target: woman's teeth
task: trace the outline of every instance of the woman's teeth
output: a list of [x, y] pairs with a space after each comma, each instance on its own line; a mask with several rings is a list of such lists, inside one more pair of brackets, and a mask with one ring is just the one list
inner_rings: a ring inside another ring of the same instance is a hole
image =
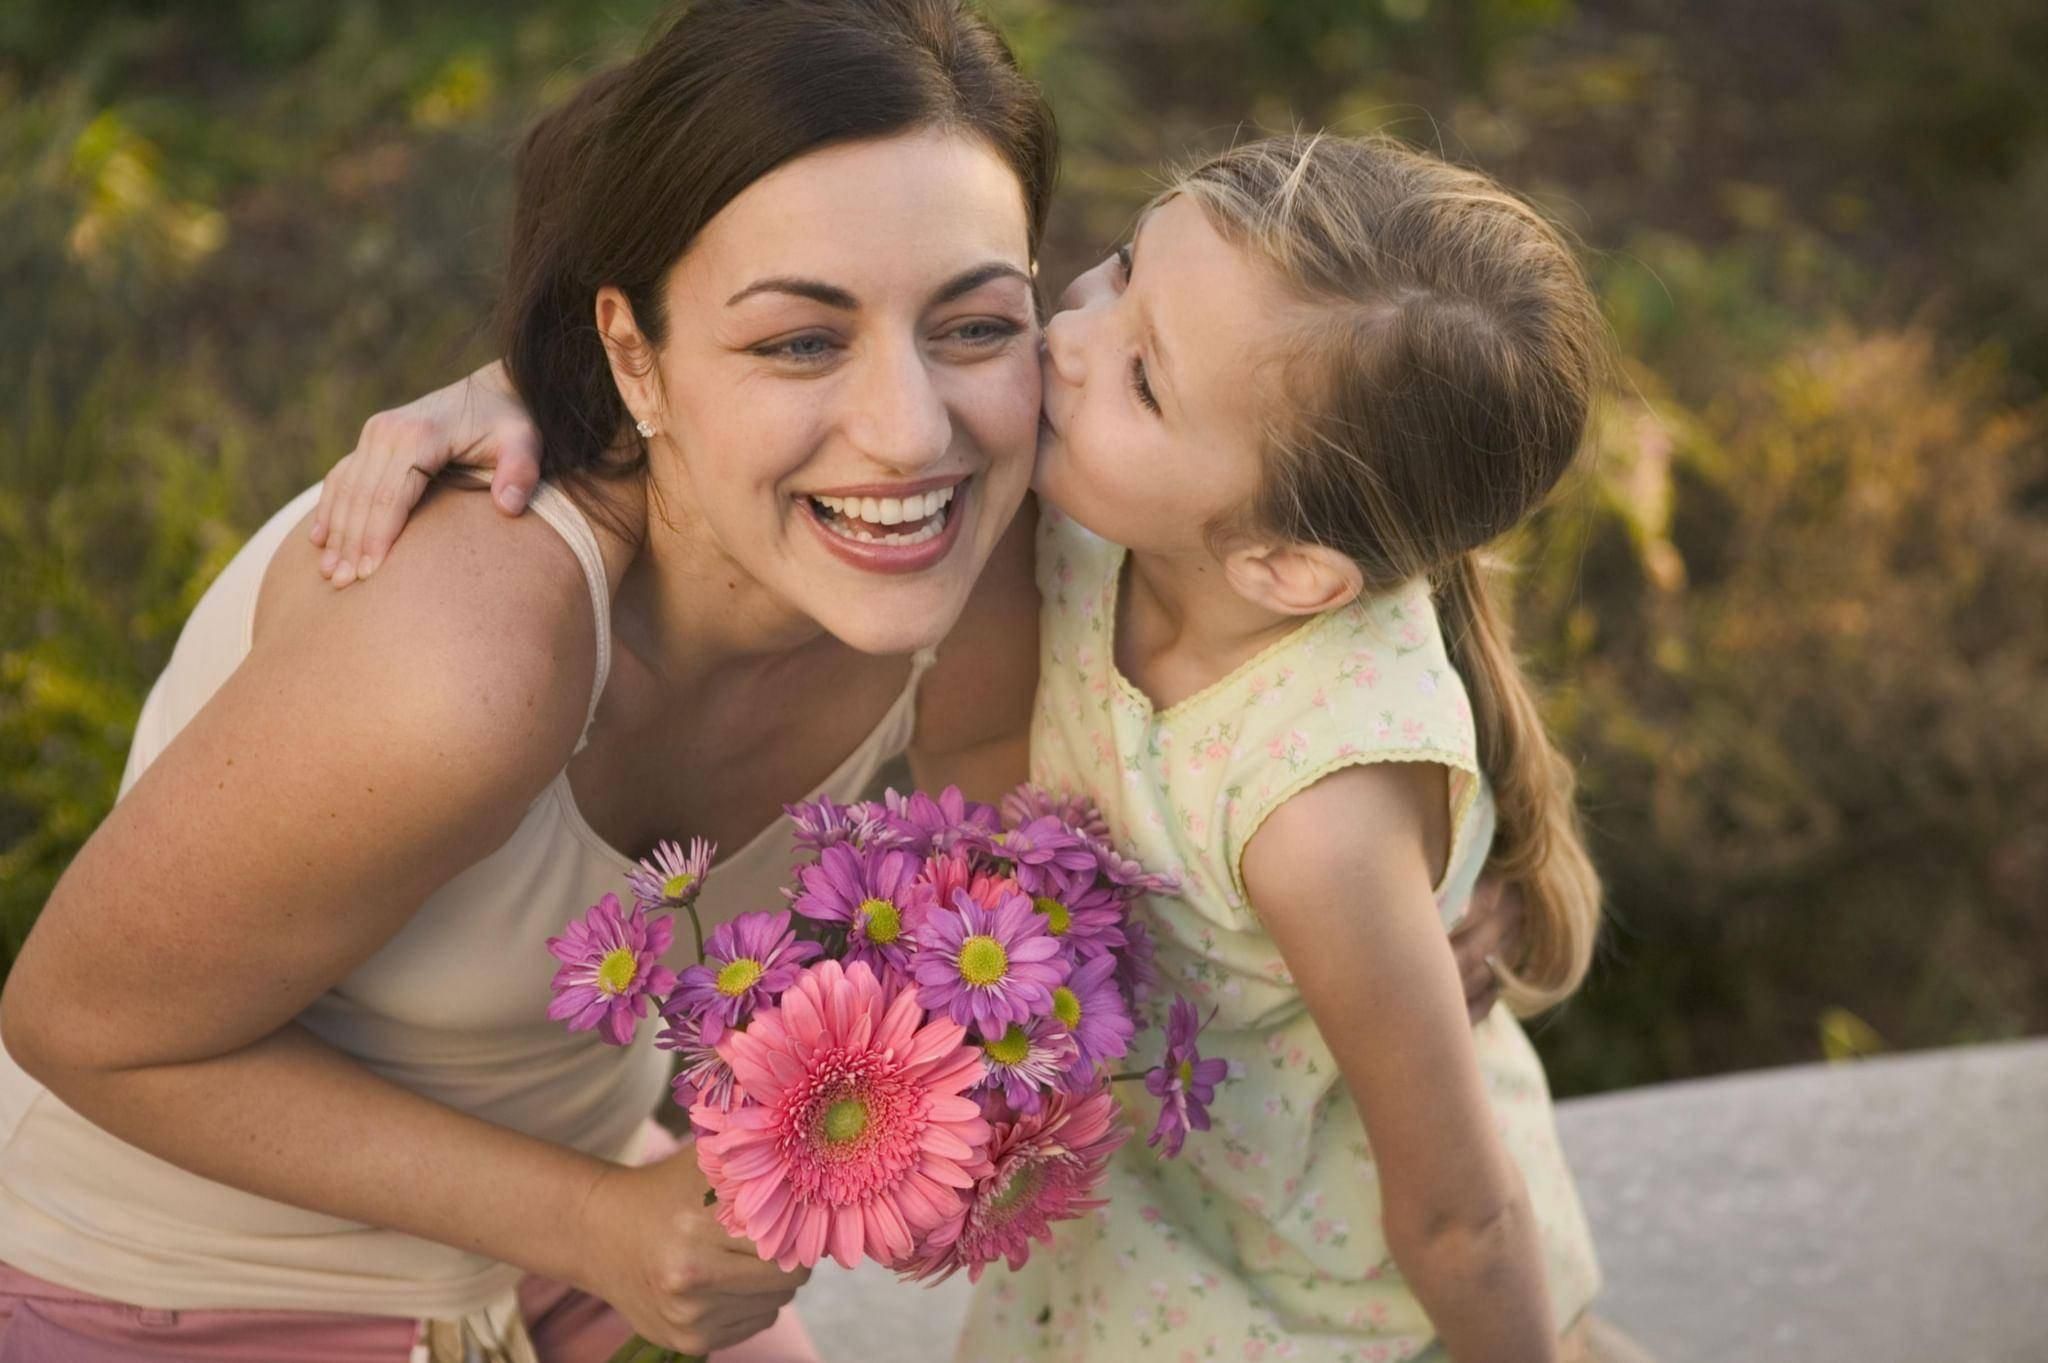
[[[855, 541], [892, 545], [916, 545], [931, 540], [943, 531], [955, 488], [949, 487], [904, 498], [844, 498], [820, 495], [810, 498], [821, 514], [819, 519], [834, 532]], [[907, 530], [893, 533], [883, 530], [890, 526], [907, 526]]]

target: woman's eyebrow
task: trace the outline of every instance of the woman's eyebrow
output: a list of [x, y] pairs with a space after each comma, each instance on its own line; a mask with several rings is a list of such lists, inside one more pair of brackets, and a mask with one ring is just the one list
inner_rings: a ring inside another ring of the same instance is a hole
[[997, 279], [1014, 278], [1029, 288], [1032, 281], [1027, 273], [1009, 262], [993, 261], [965, 271], [941, 287], [932, 297], [930, 306], [939, 306], [956, 300]]
[[727, 299], [726, 306], [730, 307], [754, 295], [765, 293], [782, 293], [812, 300], [835, 309], [845, 311], [858, 311], [859, 302], [852, 294], [837, 286], [818, 281], [796, 277], [771, 277], [754, 282]]
[[[859, 300], [845, 289], [819, 280], [787, 276], [777, 276], [756, 281], [731, 296], [725, 304], [730, 307], [758, 294], [779, 293], [808, 299], [841, 311], [854, 312], [859, 310]], [[927, 306], [939, 306], [957, 299], [997, 279], [1014, 278], [1030, 287], [1030, 278], [1026, 272], [1007, 262], [995, 261], [968, 269], [937, 289]]]

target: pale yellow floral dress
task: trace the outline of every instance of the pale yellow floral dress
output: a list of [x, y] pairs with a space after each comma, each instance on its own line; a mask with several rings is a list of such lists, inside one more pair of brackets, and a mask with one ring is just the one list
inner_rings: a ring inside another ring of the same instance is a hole
[[[1377, 1176], [1360, 1117], [1279, 953], [1247, 903], [1239, 867], [1245, 845], [1269, 813], [1292, 794], [1345, 765], [1390, 760], [1441, 762], [1452, 770], [1454, 846], [1438, 902], [1447, 928], [1460, 919], [1492, 839], [1493, 806], [1475, 767], [1472, 715], [1423, 585], [1321, 615], [1225, 679], [1161, 713], [1115, 669], [1112, 633], [1123, 553], [1047, 507], [1039, 543], [1042, 673], [1032, 734], [1033, 780], [1094, 796], [1125, 853], [1183, 880], [1184, 897], [1150, 899], [1143, 912], [1156, 934], [1163, 996], [1180, 990], [1218, 1014], [1203, 1036], [1202, 1051], [1228, 1059], [1235, 1077], [1218, 1089], [1210, 1133], [1191, 1132], [1181, 1159], [1163, 1162], [1135, 1136], [1111, 1163], [1104, 1209], [1067, 1224], [1014, 1275], [997, 1266], [979, 1283], [958, 1355], [964, 1363], [1286, 1359], [1355, 1363], [1415, 1358], [1430, 1350], [1434, 1331], [1395, 1267], [1381, 1233]], [[1558, 1145], [1544, 1073], [1519, 1024], [1500, 1006], [1474, 1033], [1503, 1140], [1526, 1178], [1540, 1227], [1553, 1306], [1560, 1329], [1585, 1310], [1600, 1282], [1588, 1229]], [[1139, 1132], [1148, 1132], [1158, 1108], [1140, 1085], [1116, 1086]], [[1137, 1036], [1129, 1069], [1154, 1064], [1164, 1042], [1156, 1026]]]

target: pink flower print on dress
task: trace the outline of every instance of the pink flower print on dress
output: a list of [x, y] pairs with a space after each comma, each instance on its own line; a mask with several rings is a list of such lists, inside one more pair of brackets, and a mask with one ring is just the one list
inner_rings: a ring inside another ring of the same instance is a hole
[[1401, 734], [1404, 742], [1412, 746], [1420, 746], [1423, 740], [1425, 728], [1419, 719], [1409, 718], [1401, 722]]

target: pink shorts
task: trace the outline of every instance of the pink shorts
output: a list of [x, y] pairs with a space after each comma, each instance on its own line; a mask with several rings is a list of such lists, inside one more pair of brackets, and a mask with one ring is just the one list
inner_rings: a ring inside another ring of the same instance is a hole
[[[168, 1310], [140, 1308], [56, 1285], [0, 1263], [0, 1363], [407, 1363], [415, 1343], [417, 1322], [393, 1317], [268, 1310]], [[603, 1301], [561, 1282], [528, 1275], [516, 1291], [540, 1363], [605, 1363], [632, 1333], [628, 1322]], [[769, 1330], [715, 1356], [711, 1363], [821, 1363], [795, 1311], [785, 1307]], [[642, 1158], [648, 1163], [677, 1153], [683, 1145], [650, 1120], [643, 1135]]]
[[[264, 1363], [407, 1363], [415, 1340], [416, 1323], [402, 1318], [267, 1310], [155, 1310], [136, 1307], [68, 1289], [0, 1264], [0, 1363]], [[605, 1363], [631, 1333], [628, 1323], [603, 1302], [564, 1283], [528, 1276], [517, 1289], [520, 1305], [541, 1363]], [[714, 1363], [819, 1363], [817, 1354], [793, 1310], [785, 1309], [769, 1330], [715, 1357]]]

